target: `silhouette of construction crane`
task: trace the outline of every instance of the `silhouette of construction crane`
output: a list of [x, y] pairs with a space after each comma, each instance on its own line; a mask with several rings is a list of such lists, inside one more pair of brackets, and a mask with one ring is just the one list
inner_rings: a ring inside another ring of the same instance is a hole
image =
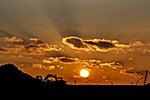
[[[63, 77], [58, 76], [60, 77], [56, 76], [58, 75], [52, 74], [47, 74], [43, 80], [42, 76], [38, 75], [40, 76], [36, 76], [36, 79], [38, 79], [44, 82], [48, 82], [58, 84], [66, 84], [67, 81], [63, 80]], [[54, 78], [54, 80], [51, 79], [50, 81], [49, 78]]]
[[49, 80], [47, 79], [51, 77], [54, 78], [56, 82], [57, 80], [57, 76], [53, 74], [50, 74], [46, 75], [46, 76], [43, 81], [45, 82]]

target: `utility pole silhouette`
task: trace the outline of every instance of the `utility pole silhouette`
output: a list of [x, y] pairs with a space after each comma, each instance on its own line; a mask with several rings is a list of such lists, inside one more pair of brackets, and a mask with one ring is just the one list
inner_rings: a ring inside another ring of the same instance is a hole
[[148, 71], [147, 69], [146, 71], [144, 81], [144, 86], [146, 83]]
[[76, 80], [74, 80], [75, 86], [76, 84]]

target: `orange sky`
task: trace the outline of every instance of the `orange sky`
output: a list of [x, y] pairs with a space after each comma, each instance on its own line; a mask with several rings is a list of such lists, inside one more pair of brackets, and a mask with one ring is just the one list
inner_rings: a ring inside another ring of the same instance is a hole
[[[149, 18], [150, 16], [150, 12], [149, 0], [88, 0], [20, 0], [22, 1], [14, 0], [1, 0], [0, 3], [1, 8], [0, 13], [0, 64], [11, 63], [15, 64], [21, 70], [28, 73], [33, 76], [40, 75], [44, 77], [49, 73], [55, 74], [59, 76], [63, 76], [65, 80], [67, 80], [69, 84], [74, 84], [75, 79], [78, 84], [132, 84], [130, 83], [136, 84], [137, 80], [145, 75], [145, 70], [150, 70], [150, 64], [149, 60], [150, 56], [150, 39], [149, 41], [150, 33], [150, 22]], [[80, 76], [80, 69], [87, 68], [90, 73], [88, 78], [84, 78]], [[143, 84], [143, 79], [139, 81], [139, 84]], [[149, 72], [147, 82], [150, 82]]]

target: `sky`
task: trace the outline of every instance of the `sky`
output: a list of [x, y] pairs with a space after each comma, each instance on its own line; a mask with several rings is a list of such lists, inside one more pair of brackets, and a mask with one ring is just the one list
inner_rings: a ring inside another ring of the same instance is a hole
[[[144, 79], [139, 80], [140, 78], [145, 76], [145, 71], [150, 69], [150, 61], [149, 63], [150, 55], [150, 5], [149, 7], [150, 1], [148, 0], [0, 0], [0, 65], [7, 63], [12, 63], [16, 65], [20, 70], [33, 76], [41, 75], [43, 77], [50, 73], [58, 76], [62, 76], [67, 82], [69, 84], [74, 84], [76, 79], [76, 84], [137, 84], [138, 79], [139, 81], [138, 85], [143, 85]], [[79, 73], [82, 68], [88, 69], [90, 75], [86, 78], [81, 77]], [[150, 82], [150, 74], [148, 73], [147, 83]]]

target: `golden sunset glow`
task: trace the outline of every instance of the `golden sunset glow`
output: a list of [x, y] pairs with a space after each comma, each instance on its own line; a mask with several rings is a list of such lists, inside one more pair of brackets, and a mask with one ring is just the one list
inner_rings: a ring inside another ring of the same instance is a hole
[[86, 69], [81, 69], [80, 71], [80, 75], [81, 77], [85, 77], [85, 78], [89, 76], [89, 71]]
[[[146, 74], [142, 72], [150, 69], [150, 18], [150, 5], [150, 0], [81, 0], [0, 0], [0, 65], [12, 62], [15, 65], [22, 71], [29, 74], [35, 78], [37, 74], [45, 78], [45, 75], [53, 73], [62, 76], [66, 80], [68, 84], [74, 84], [74, 80], [76, 80], [77, 84], [109, 84], [113, 81], [113, 84], [131, 84], [131, 80], [135, 84], [137, 80]], [[147, 79], [147, 83], [150, 82], [150, 72]]]

